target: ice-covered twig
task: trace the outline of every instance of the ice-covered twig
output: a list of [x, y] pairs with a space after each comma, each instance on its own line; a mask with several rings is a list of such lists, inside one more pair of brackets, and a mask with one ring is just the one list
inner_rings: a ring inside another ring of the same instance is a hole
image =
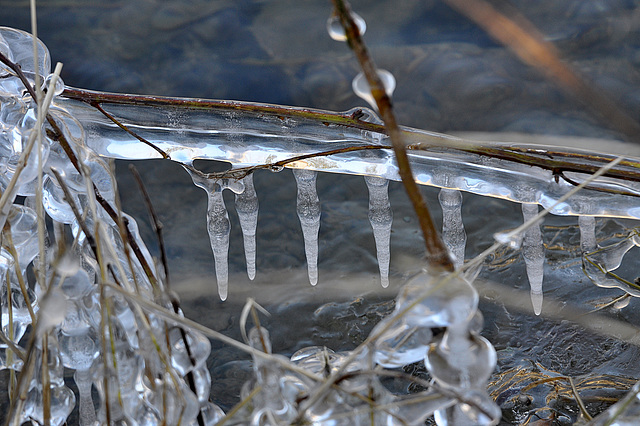
[[[375, 122], [375, 113], [365, 108], [357, 108], [343, 113], [303, 108], [244, 102], [113, 94], [68, 88], [56, 100], [56, 105], [78, 119], [87, 129], [87, 145], [99, 155], [119, 159], [163, 158], [158, 151], [139, 139], [143, 139], [182, 164], [192, 164], [197, 158], [231, 162], [231, 171], [205, 175], [210, 178], [241, 178], [257, 169], [301, 168], [326, 172], [375, 176], [399, 181], [398, 169], [384, 127]], [[497, 142], [477, 141], [416, 129], [401, 127], [417, 184], [443, 187], [441, 176], [450, 175], [444, 187], [520, 202], [537, 203], [546, 208], [577, 184], [622, 153], [629, 157], [586, 188], [584, 197], [570, 200], [552, 213], [562, 215], [578, 215], [583, 214], [637, 218], [640, 204], [640, 153], [627, 144], [599, 143], [600, 148], [614, 151], [584, 150], [577, 147], [575, 138], [554, 138], [542, 145], [539, 138], [524, 137], [522, 142]], [[137, 137], [124, 131], [92, 106], [96, 102]], [[523, 193], [520, 189], [525, 186], [535, 188], [535, 192]], [[587, 198], [590, 211], [583, 210]]]

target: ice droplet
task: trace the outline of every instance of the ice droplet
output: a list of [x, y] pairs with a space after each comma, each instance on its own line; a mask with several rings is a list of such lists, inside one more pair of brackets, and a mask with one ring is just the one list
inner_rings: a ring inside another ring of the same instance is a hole
[[[346, 41], [347, 37], [343, 27], [338, 16], [333, 14], [327, 21], [327, 30], [330, 36], [333, 40], [340, 41]], [[361, 16], [354, 12], [351, 12], [351, 16], [355, 23], [358, 28], [360, 36], [364, 35], [366, 31], [366, 22]]]
[[393, 216], [388, 196], [388, 180], [379, 177], [365, 176], [365, 181], [369, 191], [369, 212], [368, 216], [372, 227], [375, 241], [380, 274], [381, 284], [383, 288], [388, 287], [389, 283], [390, 245], [390, 238]]
[[[352, 80], [352, 89], [356, 95], [369, 103], [376, 111], [378, 110], [376, 102], [372, 95], [370, 86], [364, 74], [361, 72]], [[386, 94], [391, 98], [396, 86], [396, 80], [392, 73], [383, 69], [378, 69], [377, 73], [385, 89]]]
[[318, 257], [318, 236], [320, 224], [320, 204], [316, 189], [316, 180], [317, 172], [309, 170], [299, 169], [294, 169], [293, 172], [297, 185], [297, 211], [303, 233], [308, 270], [310, 284], [316, 286], [318, 279], [317, 259]]
[[[54, 96], [59, 96], [64, 90], [64, 85], [65, 87], [63, 80], [59, 77], [58, 77], [55, 85], [54, 92]], [[50, 84], [53, 77], [53, 74], [49, 74], [45, 79], [42, 85], [42, 89], [44, 90], [48, 90]]]
[[626, 297], [621, 299], [614, 303], [613, 308], [616, 309], [620, 310], [628, 306], [631, 299], [632, 298], [628, 296]]
[[244, 184], [244, 192], [235, 195], [235, 204], [241, 227], [243, 236], [245, 254], [247, 269], [247, 273], [250, 280], [255, 279], [256, 269], [256, 234], [259, 205], [253, 182], [253, 174], [249, 174], [242, 180]]
[[[539, 224], [534, 224], [525, 230], [522, 245], [522, 250], [531, 291], [531, 298], [535, 314], [539, 315], [542, 309], [543, 297], [542, 286], [543, 282], [544, 252], [544, 247]], [[524, 222], [527, 222], [535, 217], [538, 213], [538, 204], [523, 203], [522, 207]]]
[[466, 234], [462, 220], [461, 212], [462, 200], [462, 196], [461, 191], [443, 188], [439, 193], [439, 199], [443, 213], [443, 231], [442, 236], [445, 243], [453, 256], [455, 268], [459, 269], [464, 262], [466, 241]]

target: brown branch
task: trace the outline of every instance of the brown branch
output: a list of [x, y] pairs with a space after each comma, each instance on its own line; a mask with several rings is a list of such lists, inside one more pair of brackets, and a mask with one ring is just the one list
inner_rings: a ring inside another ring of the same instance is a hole
[[374, 98], [392, 143], [402, 182], [416, 212], [425, 241], [428, 254], [427, 259], [430, 266], [439, 269], [453, 271], [454, 267], [449, 252], [436, 229], [428, 208], [421, 194], [413, 176], [403, 140], [402, 133], [397, 124], [392, 108], [391, 101], [378, 75], [376, 67], [362, 39], [358, 28], [352, 18], [350, 7], [347, 1], [339, 0], [333, 0], [336, 13], [340, 20], [345, 31], [348, 43], [355, 54], [371, 89], [371, 93]]
[[152, 228], [156, 234], [161, 255], [161, 262], [162, 262], [165, 275], [165, 285], [167, 290], [170, 291], [170, 284], [168, 262], [163, 235], [163, 225], [158, 218], [145, 185], [139, 173], [134, 165], [130, 163], [129, 169], [133, 175], [143, 196], [144, 201], [151, 219]]

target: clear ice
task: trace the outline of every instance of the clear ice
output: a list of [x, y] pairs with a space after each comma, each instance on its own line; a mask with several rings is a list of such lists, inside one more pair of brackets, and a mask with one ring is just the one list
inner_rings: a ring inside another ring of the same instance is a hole
[[320, 225], [320, 216], [321, 218], [320, 203], [316, 189], [316, 182], [317, 172], [303, 169], [294, 169], [293, 172], [297, 185], [297, 198], [296, 207], [302, 230], [308, 269], [308, 274], [311, 285], [315, 286], [318, 281], [318, 236]]
[[256, 235], [259, 205], [257, 196], [253, 182], [253, 174], [250, 174], [242, 179], [244, 186], [244, 191], [235, 195], [235, 205], [243, 235], [244, 246], [247, 269], [247, 273], [250, 280], [255, 279], [256, 269]]
[[[543, 298], [543, 282], [545, 257], [544, 254], [544, 247], [539, 223], [535, 223], [525, 230], [522, 243], [522, 252], [526, 267], [526, 270], [530, 286], [530, 292], [533, 309], [536, 315], [540, 315], [542, 310]], [[538, 204], [533, 204], [523, 203], [522, 208], [524, 222], [531, 220], [538, 214]]]
[[579, 216], [578, 218], [580, 233], [581, 250], [584, 253], [590, 252], [596, 249], [597, 245], [595, 233], [596, 219], [592, 216]]
[[462, 196], [461, 191], [442, 188], [439, 193], [439, 199], [443, 214], [443, 225], [442, 238], [453, 257], [455, 268], [458, 269], [464, 264], [466, 241], [467, 237], [465, 232], [461, 214], [462, 200]]
[[388, 180], [375, 177], [366, 176], [365, 179], [369, 192], [369, 220], [372, 227], [375, 241], [380, 274], [381, 284], [384, 288], [388, 287], [389, 283], [390, 247], [390, 241], [391, 229], [393, 221], [393, 215], [388, 195]]
[[228, 261], [229, 239], [231, 226], [222, 194], [222, 188], [208, 193], [207, 224], [207, 228], [215, 261], [216, 276], [218, 288], [218, 292], [221, 300], [226, 300], [228, 289]]
[[[371, 92], [370, 86], [364, 74], [361, 72], [352, 80], [352, 88], [355, 94], [367, 102], [375, 109], [377, 110], [377, 104]], [[396, 86], [396, 80], [392, 73], [383, 69], [379, 69], [377, 72], [387, 95], [391, 98]]]
[[593, 250], [588, 252], [584, 252], [582, 258], [583, 270], [593, 283], [600, 287], [607, 288], [618, 288], [635, 297], [640, 297], [640, 288], [637, 282], [628, 280], [611, 273], [615, 270], [619, 268], [626, 253], [635, 246], [640, 246], [640, 236], [638, 228], [635, 228], [628, 233], [627, 237], [615, 243], [602, 247], [598, 246]]
[[[327, 30], [330, 36], [333, 40], [340, 41], [347, 41], [346, 34], [338, 16], [332, 15], [327, 21]], [[364, 35], [366, 31], [366, 22], [361, 16], [354, 12], [351, 12], [351, 16], [357, 27], [359, 32], [360, 36]]]

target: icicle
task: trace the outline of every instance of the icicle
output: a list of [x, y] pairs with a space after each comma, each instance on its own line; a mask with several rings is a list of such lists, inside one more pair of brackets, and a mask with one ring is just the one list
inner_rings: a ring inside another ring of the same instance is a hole
[[388, 196], [388, 180], [379, 177], [365, 176], [365, 181], [368, 187], [369, 193], [369, 212], [368, 216], [372, 227], [375, 241], [380, 274], [381, 284], [383, 288], [388, 287], [389, 283], [390, 245], [390, 236], [393, 219], [393, 216]]
[[231, 226], [222, 193], [224, 189], [228, 188], [237, 194], [244, 189], [242, 181], [228, 180], [223, 180], [217, 181], [211, 180], [186, 168], [192, 179], [195, 185], [205, 190], [208, 196], [207, 219], [207, 228], [214, 257], [218, 290], [221, 300], [226, 300], [228, 289], [228, 261], [229, 239]]
[[597, 246], [595, 234], [595, 217], [591, 216], [579, 216], [578, 220], [579, 224], [580, 234], [581, 248], [583, 253], [591, 252], [591, 251], [595, 250]]
[[256, 269], [256, 234], [259, 205], [257, 195], [253, 183], [253, 174], [250, 174], [242, 180], [244, 184], [244, 192], [235, 195], [235, 205], [243, 235], [245, 255], [247, 268], [247, 273], [250, 280], [255, 279]]
[[309, 280], [312, 285], [316, 285], [318, 280], [317, 260], [318, 256], [318, 236], [320, 224], [320, 204], [316, 189], [316, 179], [317, 173], [314, 171], [299, 169], [294, 169], [293, 173], [297, 183], [297, 211], [303, 234], [305, 246], [305, 251], [308, 267]]
[[228, 288], [228, 261], [229, 239], [230, 231], [231, 227], [228, 214], [224, 202], [221, 189], [218, 185], [214, 191], [207, 190], [208, 196], [207, 227], [214, 256], [218, 291], [221, 300], [226, 300]]
[[[531, 291], [531, 298], [534, 311], [536, 315], [540, 314], [542, 309], [543, 295], [542, 289], [543, 277], [544, 253], [544, 249], [540, 227], [537, 223], [525, 230], [522, 246], [522, 250]], [[526, 222], [534, 218], [538, 213], [538, 204], [523, 203], [522, 208], [524, 220]]]
[[459, 269], [464, 264], [466, 240], [466, 234], [462, 220], [461, 214], [462, 198], [461, 192], [457, 190], [442, 188], [439, 194], [439, 199], [443, 213], [443, 232], [442, 236], [444, 241], [454, 258], [455, 269]]
[[91, 393], [92, 383], [92, 373], [88, 370], [76, 370], [74, 377], [79, 393], [79, 413], [80, 419], [79, 423], [84, 426], [92, 425], [96, 423], [96, 415]]

